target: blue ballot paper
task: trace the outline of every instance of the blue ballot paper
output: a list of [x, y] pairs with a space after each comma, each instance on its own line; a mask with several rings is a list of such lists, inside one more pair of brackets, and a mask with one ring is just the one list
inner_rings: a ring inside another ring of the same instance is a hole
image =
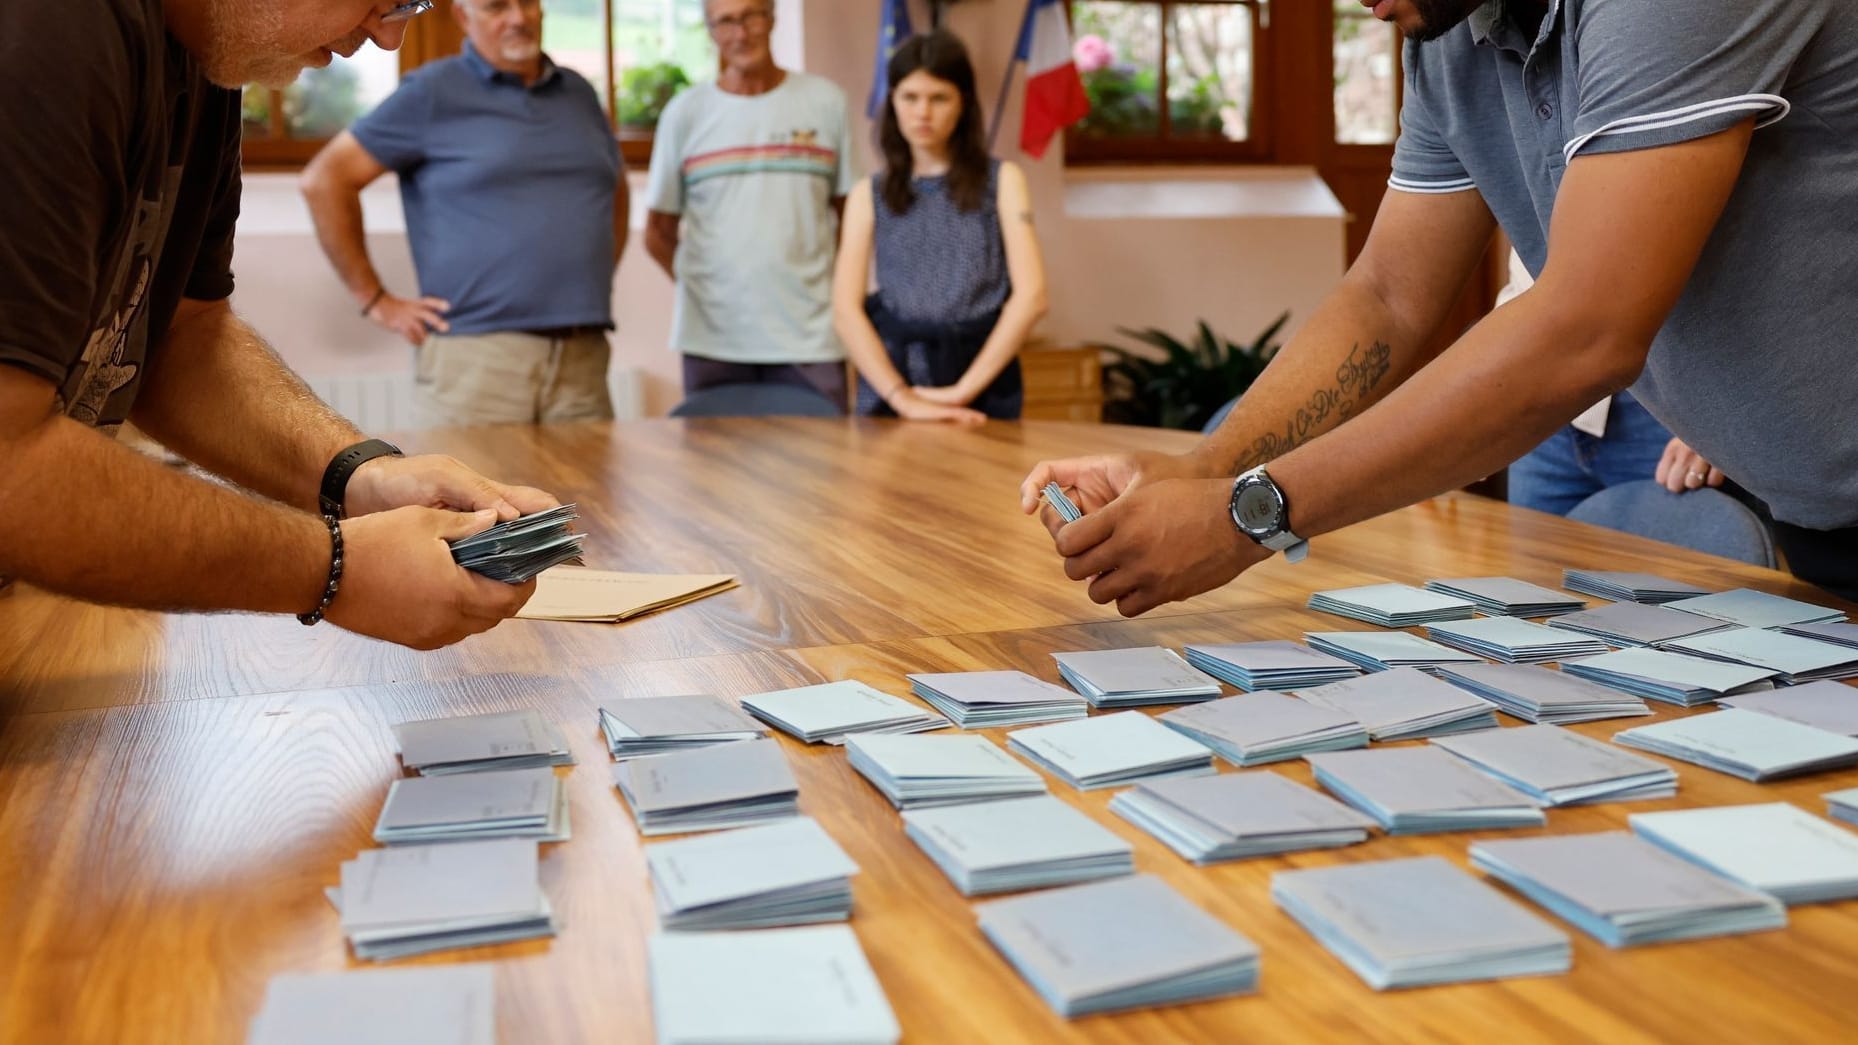
[[1634, 833], [1707, 869], [1793, 905], [1858, 898], [1858, 834], [1784, 802], [1632, 814], [1627, 821]]
[[1480, 612], [1491, 616], [1546, 617], [1579, 611], [1586, 606], [1586, 601], [1566, 593], [1513, 578], [1499, 576], [1428, 580], [1424, 588], [1445, 595], [1474, 602]]
[[1314, 754], [1307, 758], [1317, 782], [1343, 801], [1374, 818], [1391, 835], [1543, 826], [1546, 821], [1540, 801], [1471, 767], [1467, 763], [1435, 747], [1390, 747]]
[[1761, 628], [1842, 621], [1846, 616], [1842, 611], [1750, 589], [1736, 589], [1728, 591], [1681, 600], [1668, 604], [1673, 608], [1746, 627]]
[[1231, 644], [1191, 644], [1183, 647], [1188, 663], [1212, 676], [1246, 691], [1269, 690], [1296, 690], [1354, 677], [1363, 671], [1357, 665], [1325, 653], [1320, 653], [1303, 644], [1284, 639]]
[[1718, 712], [1639, 726], [1613, 735], [1613, 742], [1696, 764], [1721, 772], [1758, 782], [1785, 776], [1831, 770], [1858, 764], [1858, 740], [1788, 720], [1732, 707]]
[[1081, 790], [1109, 787], [1161, 776], [1206, 775], [1215, 772], [1211, 749], [1139, 712], [1127, 712], [1018, 730], [1008, 735], [1008, 746]]
[[1559, 671], [1536, 665], [1478, 664], [1445, 667], [1438, 677], [1488, 700], [1506, 713], [1533, 723], [1565, 724], [1619, 717], [1648, 716], [1653, 713], [1641, 698]]
[[1413, 667], [1435, 674], [1441, 667], [1452, 664], [1482, 663], [1479, 657], [1400, 631], [1380, 632], [1306, 632], [1305, 639], [1317, 650], [1344, 659], [1370, 672], [1380, 672], [1400, 667]]
[[1036, 888], [1129, 874], [1133, 872], [1133, 848], [1118, 836], [1058, 798], [1041, 796], [913, 810], [902, 813], [906, 835], [917, 844], [966, 896]]
[[1485, 658], [1507, 663], [1536, 663], [1562, 660], [1567, 657], [1602, 654], [1608, 651], [1607, 645], [1599, 639], [1580, 635], [1511, 617], [1485, 617], [1471, 620], [1443, 622], [1426, 626], [1428, 637], [1443, 644], [1471, 652]]
[[902, 1035], [893, 1010], [853, 931], [848, 926], [814, 926], [745, 932], [661, 933], [651, 938], [649, 952], [652, 1009], [659, 1045], [712, 1045], [723, 1042], [754, 1042], [760, 1045], [894, 1045]]
[[1834, 680], [1858, 677], [1858, 648], [1764, 629], [1738, 627], [1670, 641], [1664, 648], [1710, 659], [1770, 669], [1779, 673], [1779, 681], [1789, 685], [1820, 680]]
[[1667, 798], [1677, 793], [1677, 773], [1664, 764], [1552, 724], [1517, 728], [1488, 730], [1456, 736], [1435, 738], [1429, 743], [1546, 805], [1554, 806]]
[[1778, 674], [1775, 670], [1717, 661], [1673, 652], [1635, 647], [1563, 662], [1561, 671], [1644, 698], [1686, 707], [1712, 702], [1724, 696], [1771, 689]]
[[1307, 600], [1310, 608], [1387, 627], [1402, 627], [1439, 621], [1472, 618], [1476, 608], [1473, 602], [1405, 584], [1389, 583], [1316, 592]]

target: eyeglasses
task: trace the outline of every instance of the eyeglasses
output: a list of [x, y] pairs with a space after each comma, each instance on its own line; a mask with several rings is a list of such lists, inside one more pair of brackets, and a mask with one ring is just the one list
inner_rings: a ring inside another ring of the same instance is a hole
[[411, 2], [401, 3], [396, 5], [386, 13], [380, 16], [380, 22], [387, 24], [407, 21], [427, 11], [431, 10], [434, 5], [434, 0], [411, 0]]
[[767, 29], [772, 21], [772, 12], [764, 8], [749, 11], [737, 16], [731, 16], [709, 20], [708, 26], [712, 33], [723, 34], [738, 31], [761, 31]]

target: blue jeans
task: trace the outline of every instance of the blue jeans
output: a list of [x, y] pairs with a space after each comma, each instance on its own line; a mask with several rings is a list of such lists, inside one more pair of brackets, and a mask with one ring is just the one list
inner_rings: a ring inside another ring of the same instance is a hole
[[1564, 516], [1587, 497], [1610, 486], [1643, 479], [1652, 479], [1671, 433], [1626, 391], [1613, 397], [1604, 437], [1595, 437], [1567, 425], [1509, 467], [1508, 500], [1513, 504]]

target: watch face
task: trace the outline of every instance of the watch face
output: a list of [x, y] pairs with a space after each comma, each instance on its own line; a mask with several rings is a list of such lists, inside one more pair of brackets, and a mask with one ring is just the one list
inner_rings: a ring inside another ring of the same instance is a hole
[[1242, 529], [1254, 536], [1269, 536], [1281, 527], [1282, 502], [1276, 490], [1268, 483], [1260, 482], [1248, 484], [1239, 492], [1234, 505], [1234, 513]]

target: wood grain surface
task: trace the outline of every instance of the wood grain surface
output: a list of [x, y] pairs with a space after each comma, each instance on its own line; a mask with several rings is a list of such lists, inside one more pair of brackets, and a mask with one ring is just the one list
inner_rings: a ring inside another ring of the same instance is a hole
[[[389, 724], [407, 719], [515, 707], [539, 707], [571, 736], [572, 841], [544, 848], [542, 881], [565, 925], [559, 938], [435, 955], [420, 962], [495, 961], [503, 1042], [651, 1041], [645, 943], [655, 926], [640, 839], [612, 788], [595, 708], [634, 696], [706, 691], [727, 697], [844, 677], [907, 695], [906, 671], [1017, 668], [1057, 682], [1052, 651], [1297, 637], [1304, 631], [1367, 627], [1304, 609], [1310, 591], [1360, 583], [1503, 574], [1556, 586], [1563, 566], [1651, 570], [1716, 588], [1748, 586], [1835, 606], [1838, 602], [1785, 576], [1459, 494], [1318, 539], [1306, 564], [1267, 563], [1223, 590], [1125, 622], [1064, 578], [1042, 527], [1017, 513], [1017, 481], [1043, 456], [1190, 446], [1183, 434], [1040, 421], [962, 431], [931, 426], [782, 419], [487, 428], [419, 433], [408, 448], [450, 452], [498, 476], [538, 484], [582, 505], [591, 564], [612, 569], [737, 573], [742, 588], [626, 625], [513, 621], [449, 650], [424, 655], [293, 621], [234, 615], [179, 617], [81, 605], [23, 587], [0, 596], [0, 1042], [239, 1042], [273, 974], [354, 967], [321, 889], [363, 847], [397, 764]], [[1136, 862], [1262, 946], [1261, 992], [1250, 997], [1068, 1021], [1055, 1017], [976, 930], [972, 907], [904, 836], [896, 815], [834, 748], [781, 739], [801, 781], [802, 804], [859, 862], [853, 924], [911, 1042], [1420, 1041], [1822, 1041], [1858, 1035], [1858, 902], [1793, 908], [1785, 932], [1612, 951], [1576, 931], [1571, 975], [1383, 993], [1372, 992], [1268, 900], [1275, 870], [1424, 854], [1466, 862], [1471, 840], [1537, 831], [1382, 837], [1353, 848], [1196, 868], [1106, 810], [1110, 792], [1051, 788], [1136, 846]], [[1858, 770], [1757, 786], [1678, 762], [1678, 799], [1550, 811], [1548, 833], [1618, 829], [1633, 810], [1783, 800], [1822, 813], [1821, 793], [1858, 784]], [[1615, 721], [1573, 727], [1598, 738], [1623, 728]], [[1302, 762], [1272, 768], [1308, 784]]]

